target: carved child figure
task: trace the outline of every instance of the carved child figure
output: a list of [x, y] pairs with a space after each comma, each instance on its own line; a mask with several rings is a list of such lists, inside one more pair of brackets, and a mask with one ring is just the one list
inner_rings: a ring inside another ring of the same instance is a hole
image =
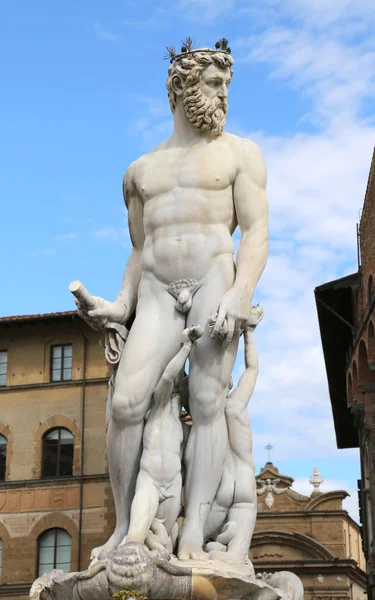
[[252, 310], [247, 326], [244, 332], [245, 352], [245, 363], [246, 369], [240, 378], [237, 386], [228, 396], [225, 412], [228, 431], [229, 445], [221, 481], [205, 527], [205, 538], [212, 537], [218, 533], [215, 542], [207, 543], [206, 550], [210, 552], [210, 557], [228, 562], [241, 564], [248, 555], [250, 543], [256, 520], [257, 506], [256, 484], [252, 454], [252, 438], [247, 407], [255, 386], [258, 373], [258, 358], [252, 335], [255, 328], [263, 317], [263, 309], [259, 306], [255, 306]]

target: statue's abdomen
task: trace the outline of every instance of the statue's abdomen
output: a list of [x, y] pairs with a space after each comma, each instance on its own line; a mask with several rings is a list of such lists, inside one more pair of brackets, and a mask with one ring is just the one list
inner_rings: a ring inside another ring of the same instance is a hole
[[233, 203], [230, 189], [214, 193], [204, 190], [176, 188], [169, 193], [150, 200], [146, 203], [144, 213], [144, 221], [146, 237], [142, 260], [143, 268], [154, 273], [158, 278], [166, 283], [182, 278], [194, 278], [198, 280], [205, 276], [212, 266], [217, 257], [226, 254], [232, 261], [233, 245], [231, 234], [231, 225], [233, 221]]

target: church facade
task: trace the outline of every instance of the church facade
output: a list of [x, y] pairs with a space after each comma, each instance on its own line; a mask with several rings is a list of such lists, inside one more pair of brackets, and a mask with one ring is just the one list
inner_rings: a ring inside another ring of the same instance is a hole
[[366, 591], [365, 560], [362, 549], [360, 527], [342, 507], [342, 501], [349, 495], [343, 490], [322, 493], [319, 489], [320, 477], [311, 478], [312, 482], [316, 481], [310, 496], [305, 496], [293, 490], [293, 479], [289, 476], [282, 475], [272, 463], [268, 462], [256, 477], [258, 492], [258, 515], [249, 555], [257, 572], [291, 571], [300, 577], [304, 586], [306, 600], [329, 600], [338, 599], [363, 600]]

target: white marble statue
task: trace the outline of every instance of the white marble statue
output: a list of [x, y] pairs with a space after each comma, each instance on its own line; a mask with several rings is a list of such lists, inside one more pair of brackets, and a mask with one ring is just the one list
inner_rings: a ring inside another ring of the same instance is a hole
[[[133, 527], [129, 530], [131, 511], [149, 511], [146, 522], [155, 511], [156, 501], [150, 506], [137, 501], [132, 508], [136, 487], [146, 484], [139, 479], [144, 422], [157, 386], [167, 365], [179, 351], [182, 332], [197, 323], [204, 327], [203, 335], [192, 349], [189, 358], [189, 407], [193, 422], [186, 449], [185, 516], [178, 542], [179, 560], [206, 559], [209, 555], [203, 550], [204, 529], [221, 481], [228, 454], [228, 435], [225, 409], [228, 417], [235, 397], [244, 416], [248, 396], [242, 398], [242, 383], [227, 404], [227, 392], [241, 332], [246, 328], [251, 312], [254, 289], [266, 263], [268, 246], [266, 180], [266, 169], [260, 149], [251, 141], [224, 132], [233, 62], [225, 44], [216, 50], [204, 49], [186, 51], [172, 58], [167, 81], [169, 103], [174, 116], [174, 130], [170, 138], [131, 164], [125, 175], [123, 188], [133, 249], [127, 264], [120, 292], [113, 303], [94, 296], [91, 304], [76, 301], [80, 315], [95, 328], [103, 328], [113, 323], [125, 325], [136, 308], [136, 315], [122, 352], [116, 375], [107, 440], [107, 455], [116, 511], [116, 530], [103, 548], [108, 552], [115, 549], [129, 536], [134, 540]], [[229, 432], [232, 451], [231, 460], [236, 462], [236, 468], [251, 472], [251, 437], [242, 433], [245, 423], [242, 416]], [[243, 502], [239, 493], [230, 512], [230, 520], [239, 522], [240, 528], [253, 528], [252, 517], [248, 522], [235, 507]], [[142, 463], [148, 486], [155, 487], [153, 497], [162, 485], [154, 480], [149, 467]], [[234, 263], [232, 235], [239, 225], [242, 239]], [[216, 321], [210, 329], [210, 319]]]

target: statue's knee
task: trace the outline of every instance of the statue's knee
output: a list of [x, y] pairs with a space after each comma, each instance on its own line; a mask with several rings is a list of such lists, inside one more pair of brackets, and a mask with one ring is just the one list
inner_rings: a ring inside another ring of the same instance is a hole
[[137, 399], [129, 394], [124, 394], [117, 392], [115, 392], [112, 405], [112, 417], [115, 423], [122, 426], [139, 423], [143, 420], [145, 412], [144, 403], [137, 401]]

